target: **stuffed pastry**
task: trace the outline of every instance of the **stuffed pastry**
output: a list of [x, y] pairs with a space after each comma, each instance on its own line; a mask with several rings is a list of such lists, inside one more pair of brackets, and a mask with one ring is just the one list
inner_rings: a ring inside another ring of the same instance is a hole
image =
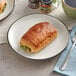
[[5, 10], [6, 6], [7, 5], [6, 0], [0, 0], [0, 13], [1, 13]]
[[57, 36], [57, 30], [56, 29], [51, 23], [47, 22], [40, 22], [42, 23], [38, 23], [33, 26], [21, 37], [20, 41], [20, 45], [23, 50], [30, 53], [34, 53], [38, 52], [47, 45], [54, 40]]

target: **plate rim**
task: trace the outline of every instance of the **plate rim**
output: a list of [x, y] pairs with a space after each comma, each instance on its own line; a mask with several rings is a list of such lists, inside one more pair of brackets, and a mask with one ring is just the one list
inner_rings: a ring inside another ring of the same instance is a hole
[[[31, 13], [33, 14], [28, 14], [21, 17], [15, 20], [10, 26], [7, 32], [7, 40], [9, 45], [12, 49], [14, 51], [19, 55], [24, 57], [28, 59], [35, 60], [44, 60], [52, 58], [58, 55], [62, 52], [63, 52], [66, 47], [67, 47], [69, 40], [69, 33], [68, 28], [64, 22], [56, 17], [48, 14], [36, 13]], [[35, 14], [40, 14], [50, 16], [57, 19], [59, 21], [64, 25], [68, 34], [68, 39], [67, 43], [65, 47], [62, 51], [59, 52], [55, 55], [51, 57], [43, 58], [33, 58], [27, 57], [21, 54], [16, 51], [15, 50], [11, 45], [9, 41], [9, 32], [14, 23], [22, 18], [30, 15], [34, 15]]]
[[10, 15], [11, 15], [11, 14], [13, 11], [15, 7], [15, 0], [13, 0], [13, 7], [9, 13], [4, 17], [1, 19], [0, 20], [1, 21], [5, 19]]

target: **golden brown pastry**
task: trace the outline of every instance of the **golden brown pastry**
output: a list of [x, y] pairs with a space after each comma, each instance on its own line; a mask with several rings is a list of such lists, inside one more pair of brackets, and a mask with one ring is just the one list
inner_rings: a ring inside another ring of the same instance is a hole
[[6, 0], [0, 0], [0, 13], [1, 13], [5, 10], [7, 3], [6, 5]]
[[20, 41], [20, 45], [23, 50], [30, 53], [34, 53], [39, 51], [43, 48], [48, 44], [54, 40], [57, 36], [57, 30], [56, 29], [51, 23], [47, 22], [43, 22], [36, 24], [27, 31], [22, 37]]

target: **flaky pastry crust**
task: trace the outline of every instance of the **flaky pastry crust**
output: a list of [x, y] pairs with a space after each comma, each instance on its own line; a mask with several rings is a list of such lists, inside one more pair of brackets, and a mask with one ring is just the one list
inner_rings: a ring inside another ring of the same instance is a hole
[[[37, 24], [36, 24], [27, 31], [22, 37], [20, 41], [20, 45], [27, 46], [31, 49], [31, 51], [27, 50], [27, 52], [35, 53], [39, 51], [51, 42], [57, 37], [57, 30], [56, 29], [51, 23], [47, 22], [42, 22]], [[25, 49], [25, 51], [26, 51], [26, 50]]]

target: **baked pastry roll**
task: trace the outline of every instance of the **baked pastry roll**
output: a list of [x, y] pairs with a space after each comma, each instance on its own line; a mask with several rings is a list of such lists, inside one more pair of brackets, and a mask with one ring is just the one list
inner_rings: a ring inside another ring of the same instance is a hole
[[7, 5], [6, 0], [0, 0], [0, 13], [1, 13], [5, 10], [6, 6]]
[[57, 30], [56, 29], [51, 23], [47, 22], [43, 22], [36, 24], [32, 27], [21, 37], [20, 44], [21, 48], [25, 51], [31, 53], [35, 53], [39, 51], [51, 42], [57, 37]]

